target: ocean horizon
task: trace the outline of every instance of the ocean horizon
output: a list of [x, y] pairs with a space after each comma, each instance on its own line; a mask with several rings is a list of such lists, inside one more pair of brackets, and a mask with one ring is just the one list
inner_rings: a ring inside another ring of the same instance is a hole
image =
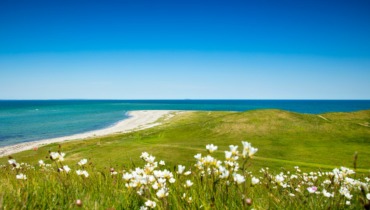
[[278, 109], [293, 112], [309, 114], [320, 114], [330, 112], [349, 112], [370, 109], [370, 100], [241, 100], [218, 100], [194, 100], [190, 99], [180, 100], [105, 100], [65, 99], [63, 100], [0, 100], [0, 147], [26, 142], [66, 136], [105, 128], [113, 125], [118, 122], [127, 118], [127, 111], [144, 110], [183, 110], [216, 111], [243, 111], [267, 109]]

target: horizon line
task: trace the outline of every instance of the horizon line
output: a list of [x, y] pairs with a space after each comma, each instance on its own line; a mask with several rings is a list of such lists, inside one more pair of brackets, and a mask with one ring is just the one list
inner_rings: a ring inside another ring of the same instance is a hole
[[338, 100], [347, 101], [352, 100], [361, 101], [361, 100], [365, 101], [370, 100], [370, 98], [368, 99], [319, 99], [321, 98], [315, 99], [303, 99], [305, 98], [299, 99], [287, 99], [289, 98], [281, 99], [268, 99], [270, 98], [262, 99], [230, 99], [224, 98], [204, 99], [187, 99], [189, 98], [181, 99], [164, 99], [166, 98], [160, 99], [152, 99], [154, 98], [148, 99], [143, 99], [145, 98], [137, 99], [113, 99], [115, 98], [108, 99], [90, 98], [86, 99], [80, 98], [69, 98], [49, 99], [40, 99], [34, 98], [36, 99], [0, 99], [0, 101], [29, 101], [33, 100], [36, 101], [48, 101], [46, 100], [53, 101], [86, 101], [90, 100], [103, 101], [119, 101], [117, 100], [126, 101], [146, 101], [144, 100], [153, 101], [169, 100], [178, 101], [203, 101], [228, 100], [232, 100], [239, 101], [246, 100], [244, 101], [251, 100], [297, 100], [295, 101], [304, 100], [308, 101], [311, 100], [317, 100], [336, 101], [334, 100], [340, 101]]

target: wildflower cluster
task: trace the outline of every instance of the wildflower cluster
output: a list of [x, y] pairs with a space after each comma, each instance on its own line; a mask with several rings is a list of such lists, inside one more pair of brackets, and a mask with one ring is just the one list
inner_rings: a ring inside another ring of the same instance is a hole
[[[61, 163], [65, 160], [64, 158], [66, 154], [60, 151], [57, 152], [53, 152], [49, 151], [49, 159], [53, 162], [55, 163], [58, 172], [63, 172], [68, 174], [71, 170], [69, 166], [67, 165], [63, 165], [63, 163]], [[45, 163], [41, 160], [40, 159], [39, 164], [41, 167], [45, 166]]]
[[8, 162], [11, 167], [12, 165], [12, 170], [16, 170], [29, 169], [34, 169], [34, 166], [31, 165], [27, 163], [19, 163], [14, 159], [10, 156], [9, 157]]
[[340, 205], [351, 205], [354, 195], [362, 197], [361, 195], [366, 197], [370, 189], [370, 179], [366, 177], [362, 181], [355, 179], [352, 176], [356, 173], [352, 170], [344, 167], [337, 168], [330, 172], [316, 172], [302, 173], [297, 165], [294, 172], [287, 171], [274, 175], [270, 173], [268, 168], [260, 170], [264, 175], [264, 185], [278, 190], [277, 193], [282, 193], [294, 197], [298, 197], [303, 200], [308, 199], [311, 197], [324, 199], [328, 203], [332, 202]]
[[64, 161], [65, 153], [63, 153], [59, 151], [60, 152], [49, 152], [49, 155], [51, 156], [49, 156], [52, 161], [60, 162]]
[[16, 171], [16, 179], [21, 180], [26, 180], [27, 178], [27, 176], [21, 171], [32, 169], [34, 169], [35, 168], [27, 163], [18, 163], [13, 157], [9, 156], [8, 158], [8, 162], [11, 167], [13, 171]]
[[[67, 165], [64, 165], [63, 162], [65, 159], [66, 154], [65, 153], [60, 151], [61, 145], [60, 147], [59, 145], [59, 151], [57, 152], [55, 152], [49, 151], [49, 157], [48, 157], [56, 166], [58, 172], [68, 174], [73, 170]], [[87, 159], [82, 159], [76, 164], [81, 168], [76, 170], [75, 169], [76, 174], [85, 178], [87, 178], [89, 177], [89, 173], [85, 170], [85, 166], [88, 161]], [[50, 164], [44, 164], [46, 163], [42, 160], [39, 160], [39, 166], [43, 168], [50, 166]]]
[[[164, 199], [170, 194], [169, 185], [175, 183], [176, 179], [174, 177], [173, 173], [166, 169], [160, 170], [158, 168], [158, 162], [156, 161], [154, 156], [152, 156], [145, 152], [143, 152], [140, 157], [140, 158], [144, 160], [146, 164], [143, 168], [137, 168], [123, 174], [123, 178], [126, 182], [125, 186], [130, 189], [134, 189], [137, 193], [139, 195], [147, 199], [145, 203], [147, 207], [153, 208], [157, 205], [155, 201], [149, 200], [153, 192], [157, 196], [153, 200]], [[161, 165], [165, 165], [164, 161], [160, 161]]]
[[78, 165], [82, 168], [77, 170], [76, 169], [76, 174], [80, 176], [82, 176], [86, 178], [90, 177], [89, 176], [89, 173], [84, 169], [86, 168], [84, 168], [86, 164], [89, 161], [86, 159], [81, 159], [78, 163]]
[[[34, 170], [38, 169], [56, 176], [66, 183], [82, 183], [83, 189], [90, 184], [99, 183], [98, 187], [92, 185], [91, 189], [100, 189], [106, 182], [109, 186], [107, 192], [116, 192], [130, 194], [129, 199], [135, 199], [135, 209], [169, 209], [173, 208], [182, 209], [222, 209], [232, 207], [245, 209], [252, 208], [283, 208], [334, 209], [370, 207], [370, 177], [356, 178], [356, 171], [343, 167], [337, 168], [331, 171], [303, 172], [297, 165], [292, 171], [284, 170], [274, 173], [268, 168], [262, 168], [259, 174], [252, 174], [246, 167], [259, 149], [252, 147], [251, 143], [242, 141], [241, 145], [229, 145], [228, 150], [217, 153], [218, 147], [212, 144], [206, 145], [206, 154], [199, 153], [194, 156], [196, 163], [189, 166], [178, 164], [171, 171], [164, 160], [156, 161], [155, 157], [144, 151], [140, 157], [144, 162], [144, 166], [125, 170], [120, 172], [111, 167], [105, 173], [95, 172], [88, 166], [92, 164], [86, 159], [82, 159], [70, 167], [63, 163], [67, 154], [60, 152], [50, 152], [46, 161], [38, 160], [38, 166], [34, 167], [25, 163], [19, 163], [10, 156], [8, 161], [9, 165], [1, 170], [11, 169], [8, 174], [20, 181], [13, 181], [21, 185], [34, 183], [35, 175], [28, 173], [30, 169]], [[80, 207], [90, 204], [80, 195], [73, 198], [73, 205]], [[122, 174], [122, 179], [118, 178], [117, 174]], [[265, 199], [263, 204], [257, 202]], [[133, 208], [131, 205], [126, 208]]]
[[[218, 179], [231, 181], [239, 185], [246, 181], [246, 176], [245, 165], [248, 159], [252, 157], [259, 149], [252, 147], [250, 143], [242, 141], [243, 149], [241, 153], [236, 145], [230, 145], [228, 151], [224, 151], [225, 155], [225, 160], [221, 161], [213, 157], [209, 154], [204, 157], [199, 153], [193, 157], [198, 160], [195, 166], [198, 170], [202, 176], [210, 176], [214, 178], [212, 179], [218, 180]], [[211, 144], [206, 146], [207, 152], [212, 153], [218, 149], [218, 147]], [[253, 184], [259, 184], [259, 179], [253, 177]], [[239, 160], [243, 160], [243, 164], [240, 168]], [[226, 183], [229, 184], [229, 182]]]
[[51, 167], [51, 164], [46, 164], [43, 160], [39, 160], [38, 163], [39, 167], [42, 168], [47, 168]]

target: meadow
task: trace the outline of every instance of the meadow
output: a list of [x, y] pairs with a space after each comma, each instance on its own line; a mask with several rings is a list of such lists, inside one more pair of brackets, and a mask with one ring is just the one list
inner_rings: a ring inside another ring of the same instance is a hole
[[125, 134], [119, 134], [106, 137], [48, 145], [0, 159], [1, 173], [0, 209], [143, 209], [147, 208], [166, 209], [348, 209], [370, 208], [369, 180], [370, 170], [370, 110], [348, 113], [330, 113], [319, 115], [301, 114], [278, 110], [257, 110], [245, 112], [190, 112], [179, 115], [157, 127]]

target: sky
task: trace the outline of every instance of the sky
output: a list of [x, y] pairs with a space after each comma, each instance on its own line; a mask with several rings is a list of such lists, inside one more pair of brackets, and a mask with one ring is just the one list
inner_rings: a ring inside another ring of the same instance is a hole
[[50, 1], [30, 0], [0, 0], [0, 99], [370, 99], [370, 0], [329, 0], [325, 1], [309, 0], [259, 0], [229, 1], [175, 0], [168, 1], [118, 0], [95, 1], [91, 0], [56, 0]]

